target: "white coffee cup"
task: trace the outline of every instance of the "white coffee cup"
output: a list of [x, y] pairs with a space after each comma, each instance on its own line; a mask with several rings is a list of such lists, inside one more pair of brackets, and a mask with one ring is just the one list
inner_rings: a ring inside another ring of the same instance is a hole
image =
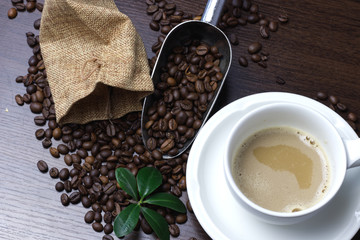
[[[266, 222], [280, 225], [293, 224], [308, 219], [323, 209], [335, 196], [343, 183], [347, 169], [353, 167], [360, 165], [360, 139], [352, 140], [346, 140], [342, 139], [337, 130], [324, 116], [314, 110], [300, 104], [292, 103], [273, 103], [255, 109], [248, 113], [237, 122], [231, 131], [226, 143], [224, 155], [224, 165], [225, 175], [230, 191], [239, 204], [259, 219]], [[248, 137], [261, 130], [270, 128], [273, 127], [289, 127], [301, 130], [315, 137], [326, 154], [331, 174], [328, 189], [326, 195], [316, 204], [306, 209], [296, 212], [278, 212], [266, 209], [256, 204], [247, 198], [241, 191], [235, 182], [231, 171], [232, 162], [239, 147]]]

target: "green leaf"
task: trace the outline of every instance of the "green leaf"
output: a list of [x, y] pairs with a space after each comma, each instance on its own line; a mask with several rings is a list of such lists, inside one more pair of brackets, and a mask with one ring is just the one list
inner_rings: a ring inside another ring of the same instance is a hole
[[114, 221], [114, 232], [117, 237], [121, 237], [126, 235], [133, 231], [133, 230], [136, 226], [139, 219], [140, 211], [140, 205], [136, 204], [130, 204], [130, 205], [120, 212], [117, 216]]
[[145, 218], [160, 240], [168, 240], [170, 239], [170, 235], [168, 227], [168, 224], [164, 218], [158, 213], [150, 208], [142, 207], [141, 210]]
[[161, 185], [162, 181], [162, 175], [158, 169], [151, 167], [145, 167], [141, 169], [140, 169], [137, 175], [137, 184], [141, 200], [143, 199], [155, 190]]
[[128, 169], [124, 168], [117, 168], [116, 171], [116, 177], [117, 181], [122, 189], [127, 192], [130, 196], [132, 196], [134, 200], [138, 201], [138, 194], [136, 185], [136, 181], [135, 177]]
[[146, 203], [161, 206], [166, 207], [181, 213], [185, 213], [186, 212], [186, 208], [182, 201], [180, 199], [173, 195], [168, 193], [156, 193], [148, 198], [143, 202]]

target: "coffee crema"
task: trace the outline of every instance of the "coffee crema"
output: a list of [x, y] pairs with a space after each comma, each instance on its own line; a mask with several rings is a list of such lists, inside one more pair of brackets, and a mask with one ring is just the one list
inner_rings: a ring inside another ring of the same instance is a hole
[[294, 212], [306, 209], [314, 205], [321, 200], [326, 193], [327, 187], [329, 183], [329, 170], [326, 154], [316, 140], [305, 133], [290, 127], [275, 127], [262, 130], [256, 133], [245, 140], [238, 149], [232, 164], [232, 174], [237, 185], [245, 196], [258, 205], [269, 210], [280, 212]]

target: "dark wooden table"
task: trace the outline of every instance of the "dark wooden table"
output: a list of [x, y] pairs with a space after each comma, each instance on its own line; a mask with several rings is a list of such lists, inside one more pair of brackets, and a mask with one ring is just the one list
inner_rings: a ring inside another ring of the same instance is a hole
[[[290, 92], [316, 98], [317, 92], [321, 91], [337, 96], [349, 110], [360, 116], [360, 84], [360, 2], [352, 0], [337, 1], [333, 0], [301, 1], [292, 0], [288, 1], [276, 0], [272, 1], [253, 1], [259, 4], [260, 10], [267, 18], [276, 20], [279, 14], [286, 14], [290, 19], [288, 23], [280, 25], [278, 31], [271, 34], [270, 39], [261, 39], [258, 24], [250, 24], [226, 30], [226, 34], [233, 31], [239, 39], [239, 45], [233, 47], [233, 62], [229, 74], [214, 111], [237, 99], [251, 94], [271, 91]], [[59, 201], [60, 194], [53, 189], [56, 181], [45, 174], [41, 174], [36, 167], [36, 162], [41, 159], [46, 160], [50, 166], [65, 166], [63, 162], [53, 159], [35, 138], [34, 133], [37, 128], [32, 120], [34, 116], [27, 106], [20, 107], [15, 103], [14, 95], [26, 93], [23, 85], [15, 82], [16, 75], [26, 75], [28, 66], [27, 61], [32, 53], [26, 42], [25, 32], [34, 31], [32, 24], [41, 14], [37, 11], [30, 13], [21, 13], [13, 20], [8, 19], [7, 12], [11, 5], [10, 0], [1, 0], [0, 5], [0, 239], [101, 239], [103, 234], [96, 233], [82, 220], [86, 210], [80, 205], [74, 205], [64, 208]], [[119, 9], [130, 17], [142, 37], [149, 57], [154, 55], [151, 51], [151, 47], [157, 40], [159, 32], [150, 31], [149, 24], [151, 17], [145, 13], [147, 6], [143, 0], [116, 0]], [[270, 52], [267, 69], [249, 61], [248, 68], [241, 67], [238, 62], [239, 55], [249, 56], [246, 48], [254, 41], [262, 43], [264, 51]], [[199, 239], [209, 239], [192, 213], [189, 217], [188, 223], [181, 225], [180, 239], [188, 239], [193, 236]], [[184, 0], [175, 2], [178, 9], [196, 15], [204, 8], [206, 0], [197, 1]], [[142, 233], [136, 233], [125, 239], [154, 239], [154, 235], [146, 235]], [[283, 79], [285, 84], [276, 83], [279, 78]], [[360, 232], [353, 238], [360, 239]], [[185, 192], [183, 199], [188, 199]]]

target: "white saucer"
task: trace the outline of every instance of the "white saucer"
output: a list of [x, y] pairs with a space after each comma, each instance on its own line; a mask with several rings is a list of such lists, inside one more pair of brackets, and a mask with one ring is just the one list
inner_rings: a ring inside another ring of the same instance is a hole
[[203, 127], [192, 146], [187, 165], [187, 187], [189, 199], [195, 214], [201, 225], [211, 238], [218, 240], [262, 239], [287, 239], [297, 240], [324, 239], [328, 240], [335, 239], [351, 239], [360, 228], [360, 167], [348, 170], [344, 184], [335, 198], [324, 210], [309, 220], [291, 226], [280, 226], [268, 224], [257, 220], [236, 203], [226, 184], [222, 162], [224, 143], [233, 125], [247, 112], [257, 107], [274, 102], [295, 102], [305, 105], [318, 111], [330, 120], [337, 128], [344, 139], [356, 139], [357, 135], [345, 120], [328, 107], [312, 99], [293, 94], [272, 92], [252, 95], [238, 100], [226, 106], [215, 114]]

